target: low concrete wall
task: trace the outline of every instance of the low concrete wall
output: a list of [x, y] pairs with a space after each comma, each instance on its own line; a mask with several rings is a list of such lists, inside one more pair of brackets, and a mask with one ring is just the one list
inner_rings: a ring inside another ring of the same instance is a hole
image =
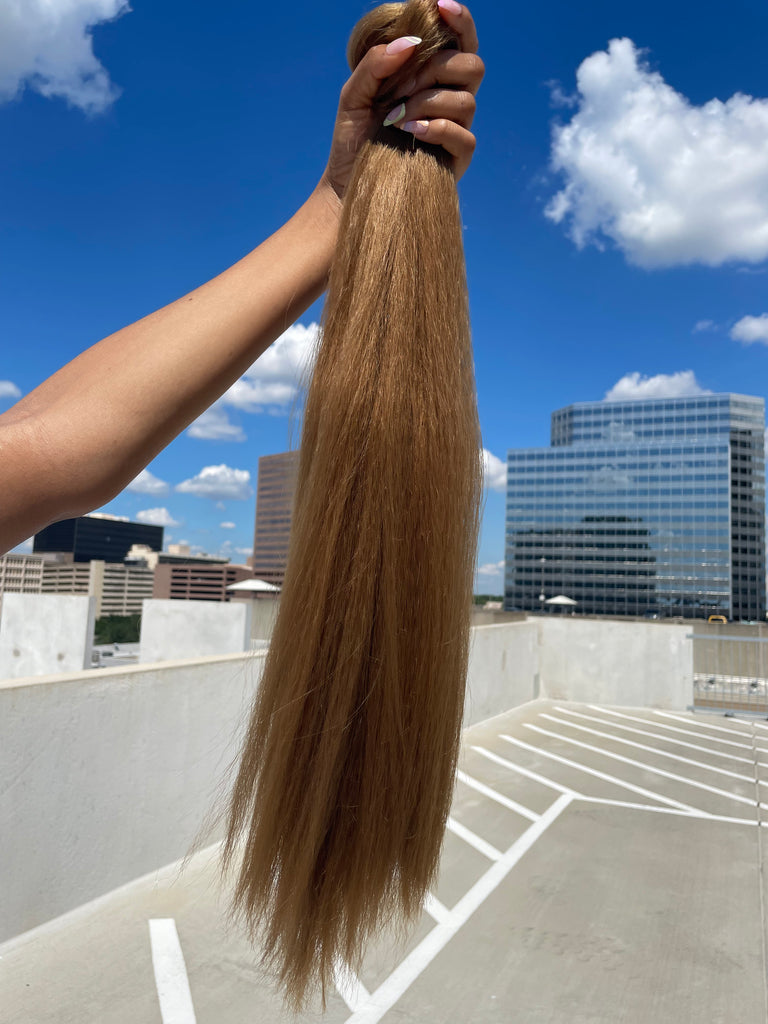
[[543, 616], [530, 619], [538, 625], [541, 682], [541, 696], [553, 699], [620, 706], [651, 707], [683, 710], [692, 704], [693, 654], [690, 625], [655, 622], [623, 622], [615, 620], [581, 619], [569, 616]]
[[90, 667], [95, 617], [95, 598], [86, 596], [5, 593], [0, 618], [0, 680], [44, 674], [79, 671]]
[[[18, 934], [186, 854], [213, 805], [216, 788], [237, 752], [240, 734], [263, 667], [263, 654], [237, 655], [99, 670], [0, 683], [0, 941]], [[692, 700], [692, 656], [688, 625], [610, 622], [551, 616], [474, 629], [472, 638], [465, 723], [472, 724], [538, 697], [620, 705], [686, 708]]]
[[239, 734], [261, 674], [264, 654], [238, 655], [155, 665], [96, 670], [0, 684], [0, 941], [12, 937], [158, 867], [185, 856], [213, 805], [217, 785], [238, 750]]
[[139, 661], [143, 663], [170, 661], [181, 658], [216, 656], [251, 650], [251, 602], [222, 602], [167, 599], [146, 599], [142, 603]]
[[467, 727], [539, 697], [540, 663], [536, 622], [523, 620], [515, 623], [475, 627], [472, 631], [464, 723]]

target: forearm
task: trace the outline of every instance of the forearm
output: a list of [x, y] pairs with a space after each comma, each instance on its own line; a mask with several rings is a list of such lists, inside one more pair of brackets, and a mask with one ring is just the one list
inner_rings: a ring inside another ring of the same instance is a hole
[[[21, 423], [26, 441], [32, 445], [30, 459], [39, 459], [38, 471], [46, 474], [41, 501], [28, 515], [45, 520], [86, 511], [112, 498], [163, 448], [234, 383], [259, 355], [323, 292], [335, 242], [339, 213], [338, 199], [321, 186], [291, 220], [265, 242], [218, 277], [166, 307], [102, 340], [73, 360], [0, 417], [0, 458], [4, 455], [2, 440], [11, 445]], [[10, 519], [12, 509], [0, 510], [0, 550], [3, 546], [3, 518]], [[33, 522], [23, 535], [28, 536], [43, 523]]]

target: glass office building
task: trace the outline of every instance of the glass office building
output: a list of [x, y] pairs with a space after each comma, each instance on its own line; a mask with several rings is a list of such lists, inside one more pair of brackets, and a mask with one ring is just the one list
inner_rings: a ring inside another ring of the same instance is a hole
[[560, 595], [576, 600], [579, 612], [612, 615], [646, 615], [700, 617], [721, 613], [731, 619], [760, 620], [765, 618], [765, 411], [763, 399], [729, 394], [641, 401], [579, 403], [552, 413], [551, 447], [508, 452], [506, 527], [505, 609], [539, 610], [549, 598]]

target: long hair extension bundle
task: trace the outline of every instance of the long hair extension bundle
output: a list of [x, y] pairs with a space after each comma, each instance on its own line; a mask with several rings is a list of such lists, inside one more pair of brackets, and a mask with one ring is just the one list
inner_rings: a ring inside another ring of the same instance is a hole
[[[382, 926], [403, 926], [416, 918], [435, 877], [453, 790], [464, 701], [473, 577], [482, 473], [459, 206], [450, 157], [391, 126], [361, 148], [347, 193], [325, 309], [322, 338], [306, 400], [290, 550], [277, 622], [249, 724], [229, 810], [224, 867], [239, 859], [233, 906], [263, 950], [262, 962], [279, 980], [289, 1006], [298, 1011], [318, 985], [323, 999], [340, 963], [358, 971], [367, 939]], [[370, 47], [406, 35], [420, 35], [424, 42], [396, 78], [382, 84], [382, 119], [407, 79], [438, 50], [458, 46], [431, 0], [379, 6], [357, 24], [348, 47], [352, 68]]]

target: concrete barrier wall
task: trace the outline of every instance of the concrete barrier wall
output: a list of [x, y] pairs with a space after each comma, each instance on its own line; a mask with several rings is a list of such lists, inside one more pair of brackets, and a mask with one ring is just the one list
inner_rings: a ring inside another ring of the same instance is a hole
[[0, 680], [52, 673], [80, 671], [90, 667], [95, 617], [95, 598], [89, 596], [5, 593], [0, 620]]
[[252, 602], [224, 602], [166, 599], [146, 599], [142, 603], [139, 661], [145, 663], [175, 660], [181, 658], [208, 657], [250, 650]]
[[651, 707], [683, 710], [692, 704], [693, 655], [690, 625], [655, 622], [625, 622], [552, 615], [533, 618], [538, 627], [541, 682], [541, 697], [618, 706]]
[[243, 724], [263, 667], [263, 654], [237, 655], [191, 661], [91, 671], [0, 683], [0, 943], [150, 871], [186, 855], [213, 804], [217, 783], [238, 750], [238, 729]]
[[[139, 876], [185, 856], [201, 828], [227, 764], [236, 757], [241, 729], [261, 674], [264, 656], [238, 654], [0, 682], [0, 943]], [[465, 724], [472, 724], [541, 696], [606, 704], [684, 708], [691, 703], [692, 657], [687, 626], [611, 622], [552, 616], [473, 630]]]
[[472, 631], [464, 723], [467, 727], [539, 697], [539, 656], [537, 623], [531, 620], [506, 624], [475, 627]]

